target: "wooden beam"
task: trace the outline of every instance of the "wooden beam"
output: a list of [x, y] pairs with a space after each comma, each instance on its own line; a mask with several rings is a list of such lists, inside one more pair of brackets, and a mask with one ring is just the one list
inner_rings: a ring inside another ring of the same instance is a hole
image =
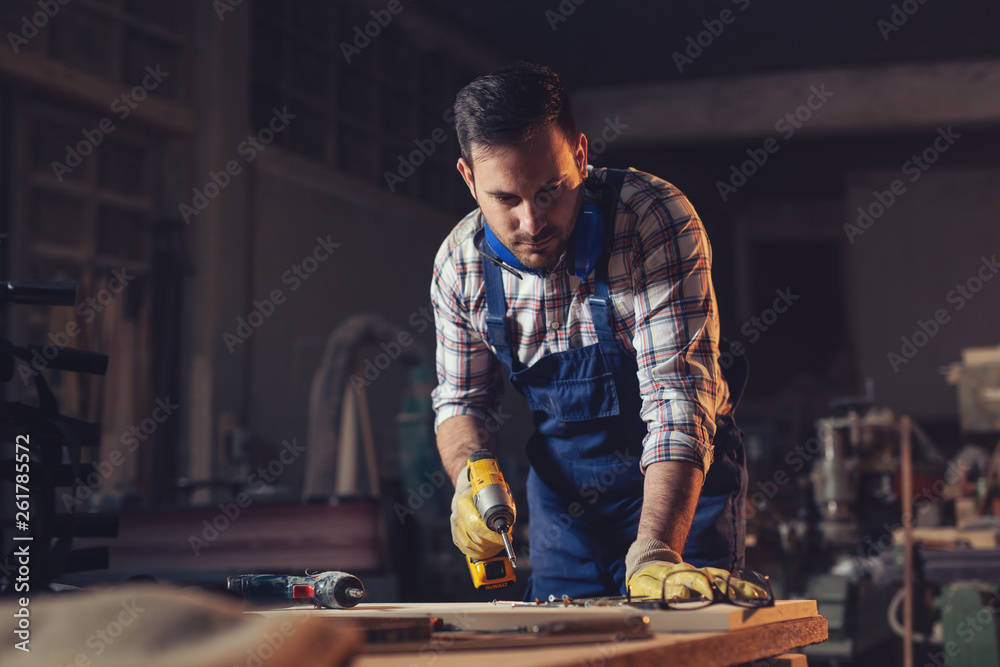
[[808, 110], [808, 117], [794, 132], [835, 135], [955, 125], [957, 131], [968, 125], [1000, 124], [1000, 60], [986, 60], [966, 62], [839, 69], [699, 80], [688, 82], [585, 89], [572, 97], [579, 128], [593, 138], [611, 121], [619, 120], [620, 135], [614, 139], [624, 145], [646, 143], [682, 143], [770, 137], [783, 141], [788, 130], [776, 131], [776, 123], [811, 101], [815, 108]]
[[382, 561], [376, 515], [381, 511], [376, 500], [363, 500], [337, 505], [265, 504], [261, 497], [240, 492], [228, 508], [228, 527], [219, 528], [220, 516], [226, 517], [219, 505], [189, 509], [132, 513], [121, 516], [119, 536], [115, 539], [79, 538], [79, 546], [108, 546], [110, 554], [110, 570], [122, 577], [138, 573], [223, 571], [264, 572], [271, 570], [340, 569], [362, 575], [384, 571], [388, 564]]
[[[11, 49], [3, 48], [0, 52], [0, 78], [14, 85], [58, 99], [82, 105], [107, 116], [117, 123], [118, 117], [110, 108], [113, 101], [128, 92], [128, 88], [80, 71], [61, 63], [26, 52], [14, 53]], [[192, 136], [196, 130], [196, 116], [191, 108], [152, 97], [148, 97], [134, 108], [124, 122], [138, 124], [165, 134], [179, 136]]]
[[[427, 642], [409, 652], [366, 654], [357, 657], [352, 664], [358, 667], [406, 667], [430, 654], [435, 658], [435, 667], [461, 667], [472, 663], [514, 665], [525, 667], [574, 667], [581, 664], [600, 664], [606, 667], [653, 667], [668, 664], [672, 667], [725, 667], [762, 660], [805, 646], [826, 641], [828, 637], [827, 620], [820, 616], [768, 624], [733, 632], [694, 633], [664, 633], [645, 640], [524, 648], [464, 651], [453, 636], [445, 636], [447, 643]], [[341, 625], [348, 622], [346, 616], [328, 616], [329, 622]], [[290, 613], [316, 617], [320, 610]], [[288, 614], [283, 610], [258, 612], [263, 615]]]
[[[558, 623], [566, 621], [609, 622], [622, 621], [637, 613], [637, 609], [629, 606], [563, 606], [549, 607], [503, 601], [495, 603], [463, 602], [455, 603], [396, 603], [390, 606], [378, 604], [362, 604], [349, 610], [339, 610], [330, 617], [366, 619], [402, 619], [439, 618], [445, 623], [459, 626], [465, 631], [488, 632], [501, 631], [510, 627]], [[717, 604], [679, 614], [676, 610], [642, 610], [642, 615], [647, 617], [650, 631], [655, 633], [720, 632], [733, 632], [785, 622], [817, 617], [817, 602], [813, 600], [777, 600], [774, 606], [755, 609], [749, 609], [727, 604]]]
[[[323, 195], [340, 199], [345, 203], [368, 211], [370, 215], [410, 224], [426, 224], [432, 229], [446, 233], [455, 225], [455, 217], [414, 198], [401, 194], [393, 194], [382, 184], [373, 184], [336, 170], [329, 166], [287, 150], [270, 147], [259, 153], [253, 165], [262, 174], [296, 182]], [[476, 204], [470, 200], [469, 209]]]

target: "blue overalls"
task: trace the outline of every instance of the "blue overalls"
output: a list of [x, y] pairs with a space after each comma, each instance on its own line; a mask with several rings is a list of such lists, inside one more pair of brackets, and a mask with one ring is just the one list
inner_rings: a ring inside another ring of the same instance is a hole
[[[647, 426], [640, 416], [641, 403], [635, 355], [617, 344], [612, 323], [613, 311], [608, 294], [608, 244], [596, 266], [594, 295], [589, 301], [598, 343], [547, 355], [528, 368], [518, 360], [508, 332], [501, 268], [484, 259], [489, 341], [509, 373], [511, 385], [526, 397], [533, 412], [536, 429], [526, 445], [531, 468], [527, 482], [531, 576], [525, 599], [546, 598], [550, 595], [580, 597], [625, 594], [625, 553], [636, 538], [643, 496], [643, 476], [638, 463]], [[705, 481], [683, 555], [685, 561], [699, 567], [708, 565], [729, 569], [743, 566], [747, 480], [742, 435], [729, 414], [718, 418], [713, 461]], [[737, 362], [724, 376], [730, 385], [730, 404], [734, 409], [746, 379], [745, 359], [736, 355]]]

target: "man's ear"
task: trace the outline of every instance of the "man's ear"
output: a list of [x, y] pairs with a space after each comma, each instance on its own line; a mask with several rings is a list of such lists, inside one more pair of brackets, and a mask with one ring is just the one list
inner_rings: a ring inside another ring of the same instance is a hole
[[575, 149], [575, 154], [576, 164], [580, 173], [582, 174], [582, 178], [585, 179], [587, 175], [587, 166], [588, 144], [586, 136], [581, 132], [579, 135], [577, 145]]
[[460, 157], [457, 162], [457, 167], [468, 187], [474, 199], [478, 202], [475, 186], [473, 172], [471, 167], [464, 159]]

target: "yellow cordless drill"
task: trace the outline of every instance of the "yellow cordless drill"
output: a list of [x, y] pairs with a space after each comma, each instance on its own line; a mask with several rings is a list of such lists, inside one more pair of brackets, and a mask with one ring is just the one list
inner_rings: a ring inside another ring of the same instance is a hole
[[506, 586], [515, 580], [514, 569], [516, 565], [516, 558], [510, 541], [509, 532], [514, 522], [515, 514], [515, 506], [509, 487], [500, 471], [496, 457], [489, 450], [481, 449], [472, 454], [468, 460], [468, 473], [473, 489], [473, 502], [488, 528], [501, 535], [507, 554], [502, 552], [494, 557], [478, 561], [467, 557], [471, 575], [476, 588], [496, 589]]

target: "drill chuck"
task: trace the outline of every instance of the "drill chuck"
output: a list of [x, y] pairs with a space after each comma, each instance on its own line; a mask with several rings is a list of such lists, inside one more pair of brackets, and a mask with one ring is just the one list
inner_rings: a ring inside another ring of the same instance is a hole
[[502, 532], [497, 525], [502, 522], [508, 529], [513, 523], [514, 517], [511, 509], [514, 505], [509, 489], [506, 484], [492, 484], [482, 488], [474, 497], [474, 504], [488, 527], [497, 532]]
[[360, 580], [356, 577], [347, 573], [337, 572], [319, 576], [313, 586], [314, 590], [313, 598], [316, 604], [329, 608], [349, 608], [358, 604], [364, 596], [364, 588]]

